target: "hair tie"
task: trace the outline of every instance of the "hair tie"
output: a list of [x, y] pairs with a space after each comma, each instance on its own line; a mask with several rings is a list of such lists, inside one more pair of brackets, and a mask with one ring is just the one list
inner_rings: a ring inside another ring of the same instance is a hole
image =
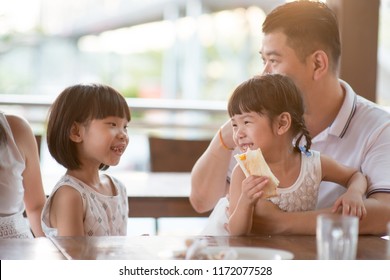
[[308, 150], [306, 149], [308, 148], [301, 146], [299, 146], [299, 148], [301, 151], [302, 152], [308, 157], [309, 157], [313, 154]]

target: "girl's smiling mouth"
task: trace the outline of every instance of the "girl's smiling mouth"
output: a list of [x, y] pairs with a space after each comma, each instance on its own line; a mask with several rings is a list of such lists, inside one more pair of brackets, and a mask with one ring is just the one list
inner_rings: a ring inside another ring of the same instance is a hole
[[126, 145], [115, 145], [117, 146], [112, 146], [110, 149], [116, 153], [122, 155], [126, 148]]
[[245, 152], [249, 149], [253, 149], [253, 143], [246, 143], [244, 144], [240, 144], [239, 147], [241, 151]]

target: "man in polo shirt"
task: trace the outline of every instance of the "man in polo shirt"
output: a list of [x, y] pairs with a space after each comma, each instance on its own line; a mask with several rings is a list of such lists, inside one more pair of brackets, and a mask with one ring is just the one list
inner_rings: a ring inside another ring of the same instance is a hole
[[[332, 11], [323, 3], [300, 1], [283, 4], [273, 10], [266, 18], [263, 24], [264, 39], [260, 53], [264, 62], [264, 72], [285, 74], [290, 77], [296, 84], [301, 89], [306, 107], [305, 118], [306, 125], [313, 139], [311, 148], [332, 157], [341, 163], [360, 169], [367, 177], [369, 186], [365, 203], [368, 214], [360, 223], [360, 234], [381, 234], [386, 232], [386, 224], [390, 219], [390, 115], [373, 103], [357, 95], [349, 85], [338, 79], [341, 49], [337, 21]], [[206, 151], [196, 163], [192, 172], [192, 188], [190, 200], [196, 210], [202, 212], [212, 209], [220, 197], [227, 194], [229, 186], [229, 175], [233, 165], [232, 157], [234, 145], [231, 126], [229, 120], [221, 128]], [[262, 200], [256, 206], [253, 233], [300, 234], [315, 234], [316, 216], [323, 212], [330, 212], [330, 207], [339, 196], [345, 191], [343, 187], [324, 182], [320, 188], [320, 194], [316, 211], [288, 213], [283, 212], [270, 202]]]

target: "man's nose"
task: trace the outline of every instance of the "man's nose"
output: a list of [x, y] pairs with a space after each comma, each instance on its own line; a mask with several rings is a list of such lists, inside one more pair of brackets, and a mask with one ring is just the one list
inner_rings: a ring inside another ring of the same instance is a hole
[[266, 75], [271, 74], [271, 70], [267, 63], [266, 63], [263, 68], [261, 74], [262, 75]]

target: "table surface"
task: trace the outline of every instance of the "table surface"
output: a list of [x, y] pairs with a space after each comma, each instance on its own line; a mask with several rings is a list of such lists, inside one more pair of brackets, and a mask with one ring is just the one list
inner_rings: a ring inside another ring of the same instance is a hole
[[[293, 259], [302, 260], [316, 260], [316, 241], [315, 236], [282, 236], [261, 236], [239, 237], [194, 237], [162, 236], [111, 237], [55, 237], [51, 239], [67, 259], [115, 259], [119, 260], [134, 259], [148, 260], [149, 259], [166, 259], [173, 258], [173, 251], [182, 251], [186, 249], [185, 242], [189, 239], [202, 239], [206, 240], [209, 246], [265, 248], [288, 251], [294, 255]], [[372, 260], [386, 259], [387, 249], [387, 244], [389, 241], [377, 236], [360, 236], [358, 242], [357, 259]]]
[[61, 252], [50, 239], [43, 237], [32, 239], [0, 239], [0, 260], [5, 260], [62, 260], [66, 259], [64, 255]]
[[[181, 236], [133, 236], [121, 237], [117, 236], [103, 237], [58, 237], [27, 239], [0, 239], [0, 260], [55, 260], [74, 259], [93, 260], [97, 259], [106, 260], [126, 260], [130, 259], [139, 260], [172, 259], [174, 252], [183, 251], [187, 248], [185, 244], [188, 239], [202, 239], [207, 241], [208, 246], [239, 247], [280, 250], [289, 252], [293, 254], [293, 259], [300, 260], [316, 260], [316, 245], [315, 236], [270, 236], [229, 237]], [[359, 236], [357, 255], [357, 259], [366, 260], [382, 260], [387, 259], [387, 248], [389, 241], [377, 236]]]

